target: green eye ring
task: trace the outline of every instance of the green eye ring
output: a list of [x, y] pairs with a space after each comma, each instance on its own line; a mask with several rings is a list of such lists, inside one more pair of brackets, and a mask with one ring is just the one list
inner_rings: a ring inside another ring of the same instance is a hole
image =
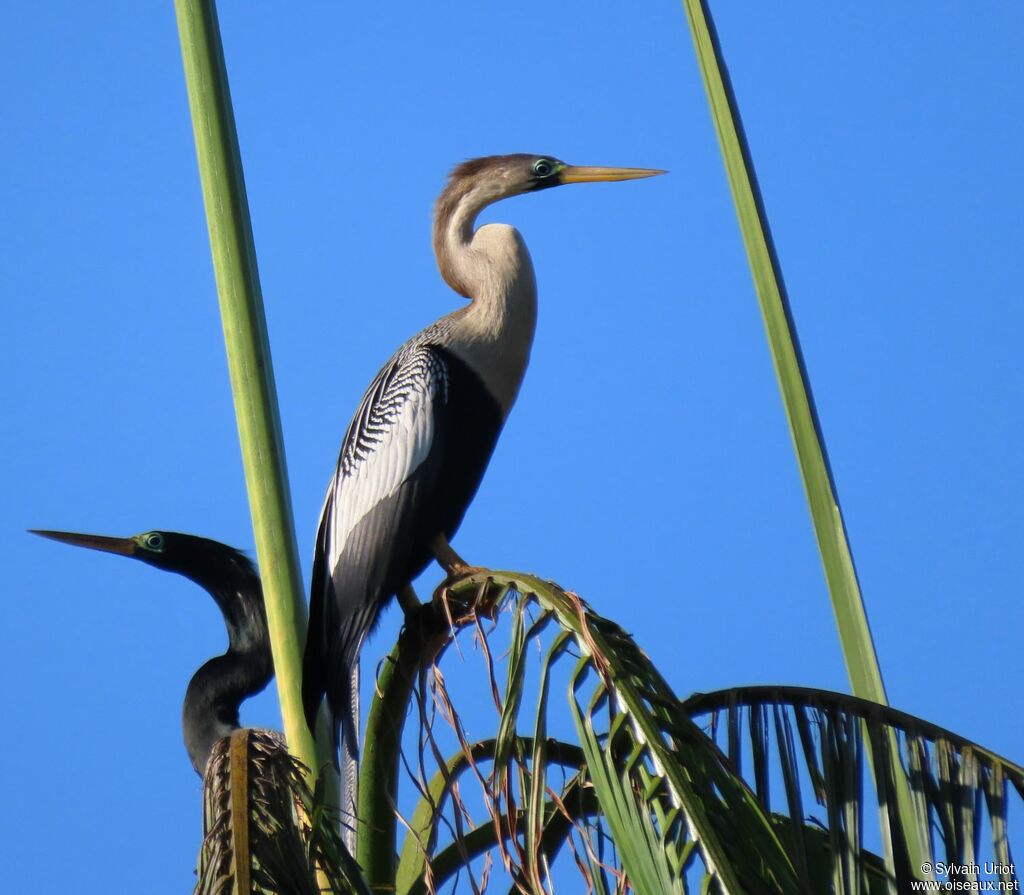
[[541, 158], [534, 162], [532, 169], [534, 175], [538, 177], [546, 177], [551, 175], [555, 170], [555, 165], [549, 159]]
[[165, 538], [160, 532], [151, 532], [143, 536], [142, 541], [143, 546], [150, 550], [159, 551], [163, 550], [165, 543]]

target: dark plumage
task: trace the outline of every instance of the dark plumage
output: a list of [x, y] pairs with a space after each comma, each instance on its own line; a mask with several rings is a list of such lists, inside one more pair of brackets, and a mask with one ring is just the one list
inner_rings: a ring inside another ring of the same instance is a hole
[[264, 689], [273, 676], [273, 663], [260, 580], [252, 562], [241, 552], [218, 542], [187, 534], [153, 531], [128, 538], [118, 538], [63, 532], [38, 530], [33, 533], [61, 542], [134, 558], [161, 569], [183, 575], [208, 591], [221, 609], [230, 642], [226, 652], [209, 660], [198, 669], [189, 682], [184, 699], [182, 721], [185, 744], [195, 771], [202, 777], [215, 743], [239, 728], [239, 708], [242, 701]]

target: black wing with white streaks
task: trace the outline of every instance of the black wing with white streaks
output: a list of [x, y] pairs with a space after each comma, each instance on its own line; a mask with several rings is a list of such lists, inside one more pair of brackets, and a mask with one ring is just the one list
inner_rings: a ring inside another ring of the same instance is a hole
[[320, 520], [311, 589], [310, 628], [304, 660], [303, 699], [311, 729], [322, 694], [326, 691], [336, 731], [340, 722], [349, 746], [355, 747], [353, 687], [360, 649], [383, 604], [428, 562], [429, 556], [417, 554], [418, 529], [424, 515], [416, 509], [432, 492], [443, 450], [449, 377], [444, 356], [428, 344], [414, 343], [403, 348], [378, 374], [363, 398], [343, 442], [334, 479], [328, 489]]

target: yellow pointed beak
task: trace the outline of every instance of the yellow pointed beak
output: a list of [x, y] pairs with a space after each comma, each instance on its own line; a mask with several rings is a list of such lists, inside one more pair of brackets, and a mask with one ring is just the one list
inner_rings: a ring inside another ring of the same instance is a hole
[[138, 546], [133, 538], [114, 538], [96, 535], [46, 530], [29, 530], [29, 532], [49, 539], [77, 546], [125, 556], [135, 556], [138, 552]]
[[560, 183], [606, 182], [630, 180], [651, 177], [667, 173], [666, 171], [658, 169], [607, 167], [567, 166], [560, 172]]

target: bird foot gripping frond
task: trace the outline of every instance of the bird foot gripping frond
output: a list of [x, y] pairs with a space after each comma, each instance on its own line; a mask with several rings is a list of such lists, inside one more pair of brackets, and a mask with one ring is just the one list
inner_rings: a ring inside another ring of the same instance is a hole
[[435, 654], [435, 660], [449, 643], [455, 643], [458, 650], [456, 634], [459, 629], [479, 623], [480, 618], [495, 619], [511, 589], [511, 584], [497, 584], [490, 569], [467, 567], [466, 574], [450, 575], [435, 590], [431, 607], [435, 616], [443, 618], [447, 625], [444, 638]]
[[[475, 577], [486, 578], [491, 575], [491, 570], [485, 567], [466, 565], [461, 565], [450, 568], [446, 577], [434, 591], [434, 599], [436, 603], [439, 594], [454, 588], [467, 579]], [[480, 599], [486, 596], [486, 592], [482, 590]]]
[[481, 617], [494, 618], [509, 592], [509, 586], [495, 583], [492, 570], [485, 568], [467, 566], [465, 573], [450, 575], [435, 589], [430, 602], [418, 603], [405, 612], [405, 626], [403, 634], [404, 648], [414, 668], [425, 668], [437, 659], [459, 629], [475, 623]]
[[509, 585], [496, 585], [492, 570], [481, 567], [465, 566], [460, 570], [449, 574], [435, 590], [433, 596], [433, 610], [442, 612], [452, 630], [463, 626], [482, 615], [492, 618], [510, 589]]

